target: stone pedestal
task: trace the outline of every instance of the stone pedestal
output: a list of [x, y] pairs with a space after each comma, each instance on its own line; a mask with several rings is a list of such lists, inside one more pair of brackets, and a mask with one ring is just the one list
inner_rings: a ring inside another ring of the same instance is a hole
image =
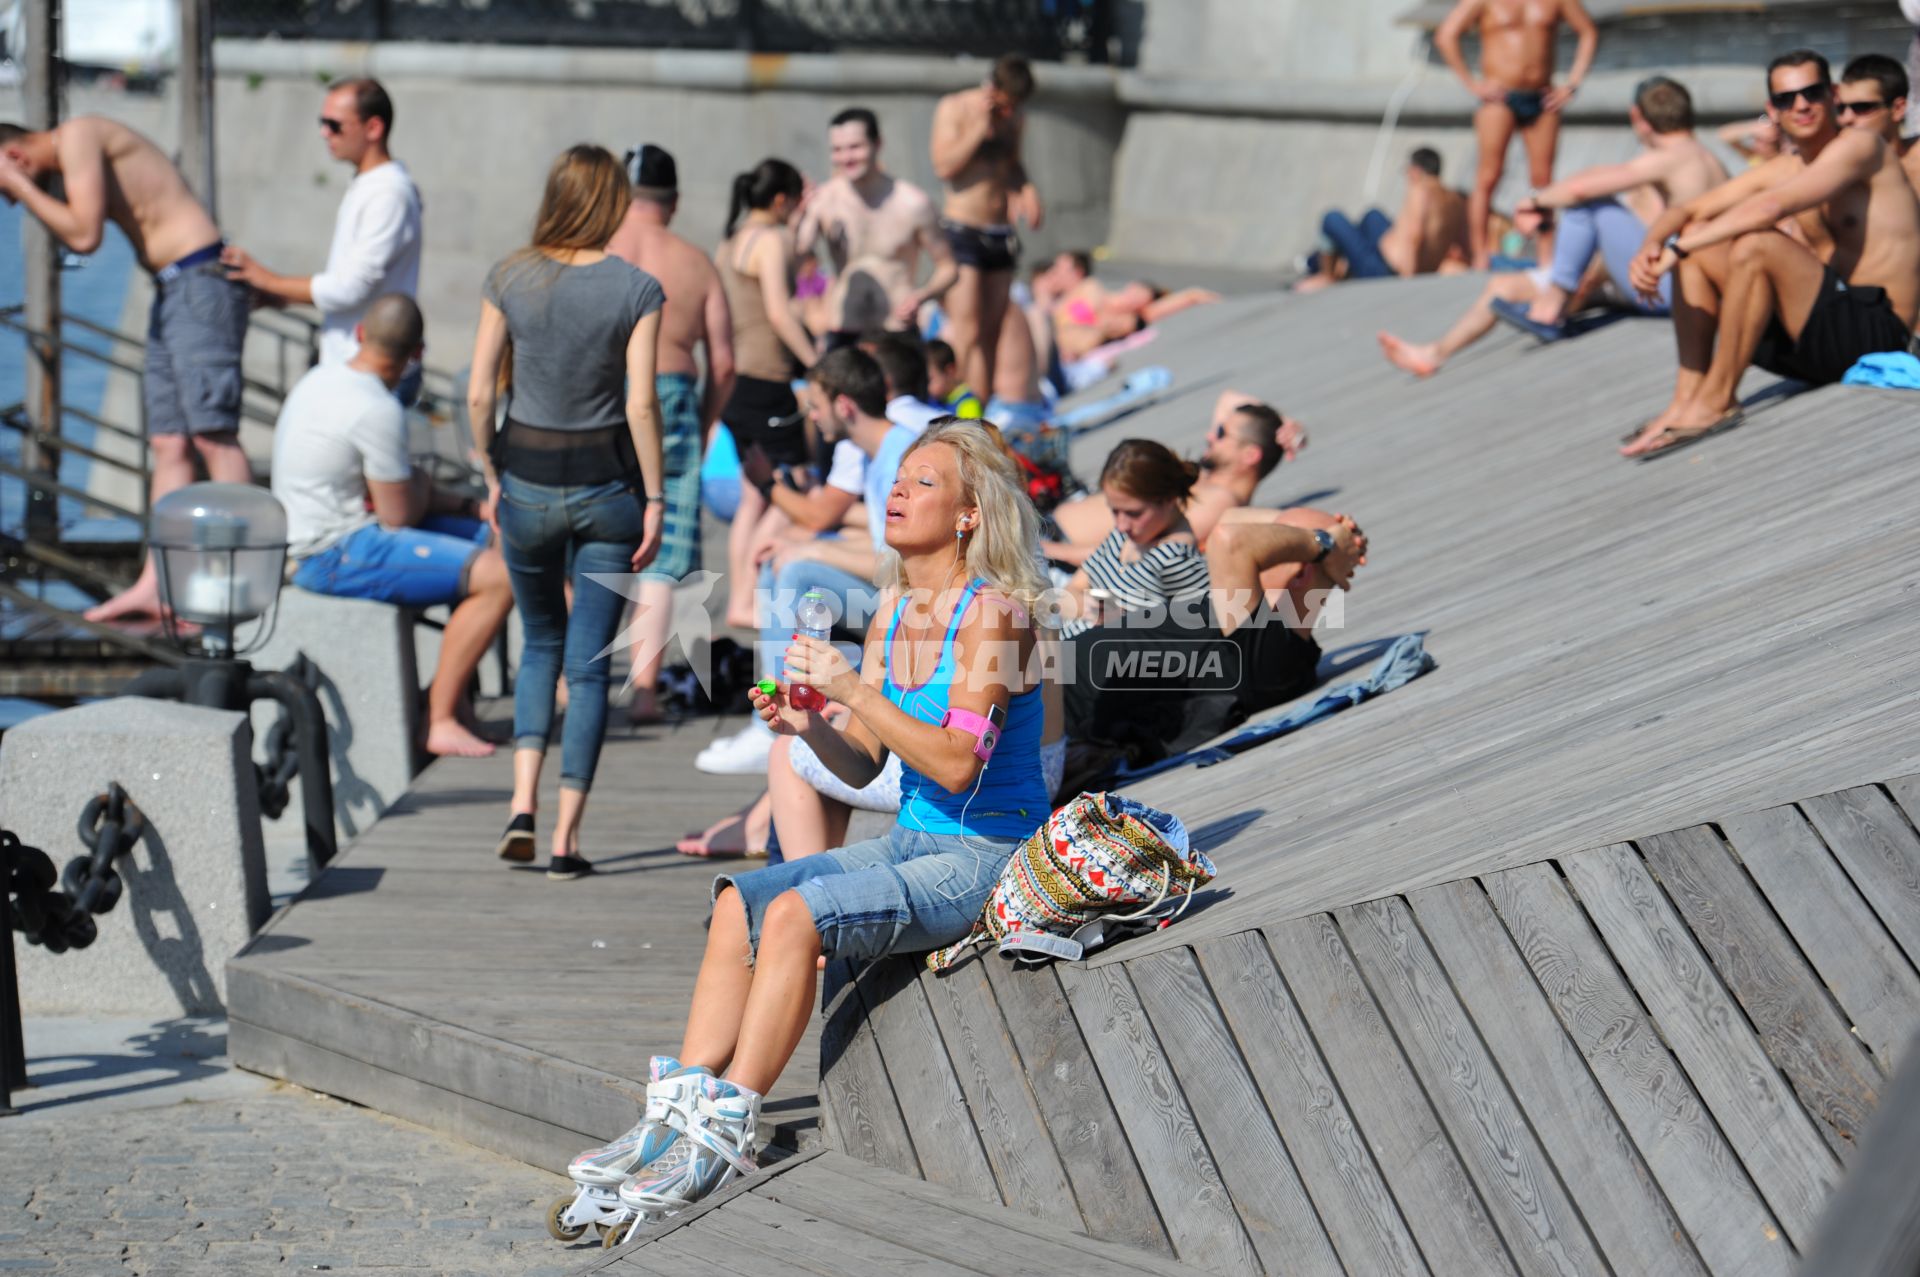
[[[406, 790], [425, 759], [417, 748], [421, 735], [421, 679], [416, 658], [413, 618], [407, 610], [383, 603], [321, 596], [288, 585], [281, 593], [277, 622], [269, 642], [247, 657], [261, 671], [286, 669], [304, 654], [318, 671], [317, 693], [327, 719], [337, 835], [342, 847], [369, 828]], [[297, 780], [286, 813], [273, 824], [270, 837], [301, 838], [303, 809]], [[261, 702], [252, 709], [257, 753], [281, 710], [271, 702]]]
[[125, 888], [114, 909], [97, 917], [98, 937], [90, 947], [55, 955], [16, 938], [22, 1008], [28, 1014], [140, 1015], [161, 1018], [221, 1012], [225, 1001], [225, 963], [266, 919], [269, 902], [246, 715], [139, 698], [120, 698], [37, 718], [8, 731], [0, 747], [0, 821], [25, 843], [45, 850], [60, 868], [88, 850], [78, 837], [76, 823], [87, 801], [117, 781], [145, 817], [144, 838], [115, 863]]

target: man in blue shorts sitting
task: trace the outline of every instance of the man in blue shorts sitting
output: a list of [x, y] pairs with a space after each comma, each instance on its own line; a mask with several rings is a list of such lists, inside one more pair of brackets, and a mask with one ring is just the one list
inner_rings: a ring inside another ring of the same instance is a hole
[[271, 487], [286, 509], [294, 584], [313, 593], [374, 600], [411, 608], [451, 605], [428, 698], [427, 751], [438, 755], [485, 756], [494, 749], [461, 721], [468, 682], [513, 607], [509, 578], [499, 551], [489, 547], [487, 514], [471, 499], [440, 491], [408, 460], [406, 415], [392, 392], [423, 348], [423, 318], [413, 299], [392, 293], [370, 304], [355, 334], [361, 348], [349, 362], [312, 368], [288, 394], [276, 423]]

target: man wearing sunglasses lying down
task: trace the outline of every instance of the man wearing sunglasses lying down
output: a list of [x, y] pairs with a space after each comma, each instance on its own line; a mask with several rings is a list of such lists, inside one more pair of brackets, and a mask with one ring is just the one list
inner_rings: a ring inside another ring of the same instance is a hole
[[[1644, 296], [1655, 294], [1664, 274], [1678, 272], [1672, 307], [1680, 362], [1674, 396], [1668, 407], [1637, 430], [1621, 451], [1628, 457], [1659, 456], [1741, 423], [1737, 384], [1749, 364], [1815, 385], [1837, 382], [1863, 354], [1907, 349], [1920, 302], [1920, 201], [1901, 164], [1892, 111], [1870, 112], [1861, 127], [1844, 127], [1834, 102], [1848, 101], [1848, 124], [1861, 112], [1853, 104], [1882, 91], [1868, 78], [1843, 83], [1837, 96], [1824, 57], [1799, 49], [1775, 59], [1768, 71], [1769, 113], [1795, 149], [1665, 213], [1653, 223], [1630, 271], [1634, 288]], [[1777, 228], [1790, 217], [1798, 225], [1804, 244]]]
[[[392, 102], [377, 80], [359, 79], [336, 83], [326, 92], [318, 122], [321, 139], [333, 159], [353, 167], [355, 173], [341, 201], [325, 269], [314, 276], [285, 276], [269, 270], [241, 248], [229, 247], [222, 256], [233, 278], [252, 287], [272, 304], [309, 303], [321, 310], [320, 363], [346, 363], [358, 352], [355, 330], [373, 299], [395, 293], [413, 297], [417, 294], [421, 260], [421, 196], [405, 166], [389, 154], [394, 118]], [[420, 390], [420, 367], [411, 366], [394, 393], [409, 406]]]
[[[142, 394], [152, 459], [151, 494], [155, 500], [193, 481], [197, 454], [212, 480], [248, 483], [252, 478], [238, 436], [242, 384], [241, 350], [248, 321], [247, 290], [227, 280], [217, 259], [222, 246], [218, 228], [174, 165], [153, 142], [115, 120], [81, 115], [40, 133], [0, 123], [0, 197], [24, 206], [71, 252], [91, 255], [101, 247], [108, 219], [126, 236], [138, 261], [155, 278]], [[134, 585], [86, 614], [95, 621], [160, 612], [157, 574], [150, 560]]]

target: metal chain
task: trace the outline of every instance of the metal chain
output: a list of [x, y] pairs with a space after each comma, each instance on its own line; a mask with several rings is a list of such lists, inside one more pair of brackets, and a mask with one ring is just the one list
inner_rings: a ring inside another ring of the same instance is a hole
[[112, 863], [138, 842], [145, 832], [144, 817], [117, 782], [111, 782], [107, 791], [90, 799], [83, 809], [76, 826], [79, 839], [91, 852], [68, 861], [61, 883], [77, 909], [86, 914], [105, 914], [117, 904], [124, 886]]
[[0, 902], [6, 906], [11, 928], [22, 932], [30, 944], [44, 945], [52, 954], [89, 946], [98, 932], [91, 916], [79, 910], [70, 894], [53, 889], [58, 877], [52, 858], [41, 849], [23, 844], [12, 831], [0, 830], [0, 861], [8, 866]]

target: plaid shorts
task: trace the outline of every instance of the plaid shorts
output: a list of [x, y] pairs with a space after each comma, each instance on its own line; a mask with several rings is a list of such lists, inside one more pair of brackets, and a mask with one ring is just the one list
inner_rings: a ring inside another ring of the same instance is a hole
[[662, 439], [665, 479], [666, 511], [660, 551], [640, 576], [675, 584], [701, 566], [700, 487], [701, 445], [701, 398], [695, 378], [687, 373], [657, 374], [656, 385], [662, 420]]

